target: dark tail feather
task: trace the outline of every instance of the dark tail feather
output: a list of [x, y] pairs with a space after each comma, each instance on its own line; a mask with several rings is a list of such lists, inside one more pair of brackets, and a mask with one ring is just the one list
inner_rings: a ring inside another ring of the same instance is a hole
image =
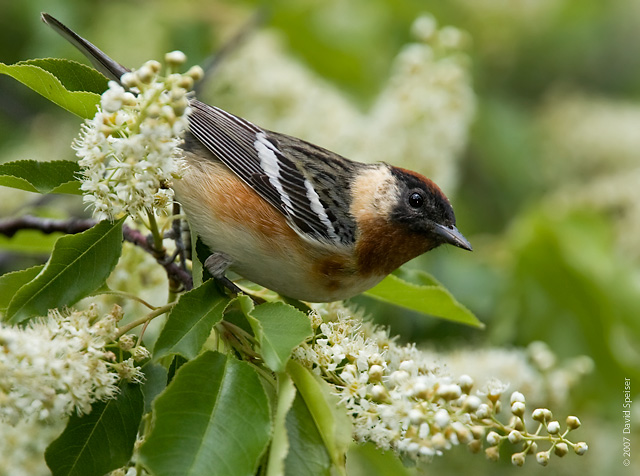
[[95, 68], [109, 78], [114, 80], [119, 81], [122, 75], [130, 70], [116, 62], [91, 43], [74, 32], [52, 16], [46, 13], [42, 13], [41, 16], [43, 22], [50, 26], [59, 34], [71, 43], [89, 59]]

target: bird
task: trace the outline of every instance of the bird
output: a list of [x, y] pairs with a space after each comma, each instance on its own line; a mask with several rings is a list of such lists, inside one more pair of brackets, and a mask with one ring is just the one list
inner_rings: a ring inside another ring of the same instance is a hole
[[[419, 173], [382, 162], [370, 164], [350, 160], [326, 149], [294, 137], [265, 129], [219, 108], [203, 103], [194, 97], [190, 99], [189, 127], [182, 147], [187, 166], [181, 177], [172, 184], [177, 200], [182, 207], [191, 228], [212, 251], [204, 264], [214, 277], [226, 283], [235, 291], [240, 290], [225, 277], [229, 270], [251, 281], [289, 298], [307, 302], [330, 302], [348, 299], [373, 287], [404, 263], [443, 244], [447, 244], [471, 251], [470, 243], [457, 228], [453, 207], [440, 188], [431, 180]], [[108, 78], [117, 81], [129, 70], [50, 15], [43, 13], [42, 20], [78, 48]]]

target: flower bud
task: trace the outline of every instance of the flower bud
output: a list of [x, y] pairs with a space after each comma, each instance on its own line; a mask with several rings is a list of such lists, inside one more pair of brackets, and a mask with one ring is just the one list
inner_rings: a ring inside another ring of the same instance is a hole
[[135, 73], [139, 81], [144, 84], [147, 84], [151, 82], [155, 73], [152, 68], [149, 64], [149, 62], [147, 62], [138, 70]]
[[179, 66], [185, 63], [187, 59], [186, 55], [181, 51], [176, 50], [165, 54], [165, 63], [170, 66]]
[[410, 373], [415, 370], [416, 366], [414, 361], [410, 359], [409, 360], [405, 360], [401, 362], [399, 366], [399, 370], [403, 370], [409, 373]]
[[380, 382], [384, 373], [384, 370], [382, 366], [378, 365], [372, 365], [369, 369], [368, 376], [369, 374], [369, 380], [372, 382]]
[[581, 426], [581, 423], [577, 416], [568, 416], [566, 420], [567, 427], [571, 430], [575, 430]]
[[498, 445], [500, 442], [501, 438], [499, 434], [493, 431], [492, 431], [487, 435], [486, 439], [489, 445], [494, 446]]
[[512, 455], [511, 460], [512, 464], [520, 467], [524, 465], [525, 459], [525, 454], [521, 452], [520, 453], [516, 453]]
[[197, 81], [201, 80], [204, 76], [204, 71], [201, 67], [196, 65], [197, 66], [192, 66], [185, 74], [192, 78], [194, 80], [192, 81]]
[[454, 384], [446, 384], [440, 386], [437, 391], [437, 396], [449, 401], [457, 399], [461, 396], [461, 389], [458, 385]]
[[446, 427], [449, 424], [450, 420], [450, 416], [446, 409], [440, 409], [435, 413], [434, 417], [434, 421], [436, 425], [442, 429]]
[[492, 461], [498, 461], [499, 457], [499, 450], [497, 446], [492, 446], [485, 449], [485, 453], [487, 458]]
[[126, 72], [121, 76], [120, 81], [125, 87], [130, 88], [137, 86], [138, 83], [138, 79], [136, 75], [132, 72]]
[[475, 454], [479, 452], [482, 448], [482, 442], [478, 439], [474, 439], [476, 440], [471, 441], [467, 446], [470, 451]]
[[456, 421], [451, 424], [451, 426], [455, 432], [459, 442], [462, 444], [467, 444], [473, 441], [473, 436], [470, 430], [462, 422]]
[[517, 391], [512, 393], [510, 398], [510, 402], [512, 405], [516, 402], [525, 403], [525, 398], [523, 394]]
[[477, 418], [481, 419], [485, 419], [490, 417], [491, 415], [491, 410], [488, 404], [481, 404], [476, 412], [476, 414]]
[[464, 400], [463, 409], [464, 410], [468, 412], [473, 412], [478, 410], [481, 404], [481, 401], [479, 397], [472, 395], [473, 396], [469, 396]]
[[554, 453], [558, 456], [561, 457], [565, 456], [568, 452], [568, 447], [566, 443], [562, 442], [558, 443], [557, 443], [554, 449]]
[[560, 429], [560, 425], [558, 421], [550, 421], [547, 426], [547, 430], [550, 434], [554, 435], [559, 433]]
[[119, 338], [118, 343], [118, 347], [123, 350], [125, 351], [129, 351], [130, 350], [134, 347], [136, 343], [136, 339], [133, 335], [125, 334]]
[[478, 439], [482, 439], [485, 433], [485, 429], [483, 426], [477, 425], [472, 427], [471, 428], [471, 432], [474, 438], [480, 440]]
[[474, 382], [471, 376], [464, 374], [466, 375], [461, 375], [458, 379], [458, 384], [461, 388], [463, 392], [468, 394], [473, 386]]
[[521, 417], [524, 415], [525, 409], [525, 404], [521, 402], [517, 401], [512, 403], [511, 408], [511, 413], [516, 416]]
[[575, 444], [574, 449], [574, 450], [576, 454], [581, 456], [585, 454], [586, 453], [588, 449], [588, 445], [584, 442], [579, 442]]
[[371, 389], [371, 395], [373, 400], [378, 402], [382, 402], [387, 400], [388, 399], [388, 395], [387, 391], [385, 387], [381, 385], [374, 385]]
[[540, 465], [545, 466], [548, 464], [549, 460], [549, 453], [545, 451], [541, 451], [543, 452], [538, 452], [536, 455], [536, 460]]
[[422, 423], [424, 419], [424, 415], [423, 412], [418, 409], [414, 408], [409, 411], [408, 415], [410, 422], [414, 425], [418, 425]]
[[532, 416], [533, 420], [537, 421], [541, 423], [545, 421], [545, 410], [547, 410], [542, 408], [538, 408], [533, 411]]
[[178, 86], [185, 89], [185, 90], [190, 91], [193, 89], [194, 84], [194, 80], [190, 76], [186, 76], [186, 75], [181, 77], [181, 78], [177, 83]]
[[523, 440], [523, 436], [520, 431], [516, 430], [513, 430], [509, 433], [508, 438], [509, 442], [513, 444], [517, 444]]

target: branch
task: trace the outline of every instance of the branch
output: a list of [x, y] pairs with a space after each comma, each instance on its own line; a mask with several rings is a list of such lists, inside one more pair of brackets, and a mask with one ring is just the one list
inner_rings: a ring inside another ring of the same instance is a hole
[[[83, 232], [95, 225], [97, 221], [90, 219], [71, 218], [64, 220], [52, 219], [28, 216], [0, 220], [0, 234], [12, 238], [18, 231], [27, 229], [36, 230], [46, 234], [57, 232], [72, 234]], [[190, 273], [173, 262], [165, 253], [159, 256], [157, 251], [153, 249], [145, 235], [139, 231], [124, 225], [123, 230], [124, 240], [137, 246], [153, 256], [159, 264], [163, 266], [169, 278], [181, 284], [188, 290], [193, 289], [193, 281]]]

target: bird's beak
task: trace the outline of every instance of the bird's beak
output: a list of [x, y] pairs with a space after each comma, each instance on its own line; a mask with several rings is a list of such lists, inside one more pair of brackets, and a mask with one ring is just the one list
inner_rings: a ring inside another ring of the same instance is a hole
[[447, 226], [436, 224], [435, 233], [439, 235], [445, 243], [453, 245], [472, 252], [472, 247], [468, 240], [463, 236], [455, 226]]

